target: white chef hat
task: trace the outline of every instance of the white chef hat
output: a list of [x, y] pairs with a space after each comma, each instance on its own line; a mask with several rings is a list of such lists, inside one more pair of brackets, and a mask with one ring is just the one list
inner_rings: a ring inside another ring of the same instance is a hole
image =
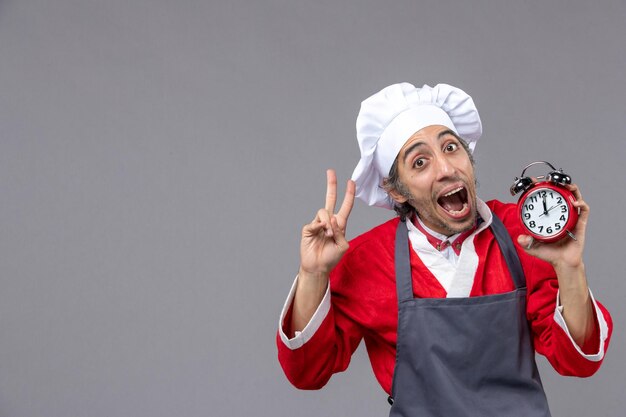
[[442, 125], [448, 127], [467, 142], [472, 152], [482, 132], [482, 126], [478, 112], [471, 97], [462, 90], [446, 84], [438, 84], [433, 87], [426, 85], [419, 89], [408, 83], [399, 83], [387, 87], [363, 101], [356, 122], [357, 138], [362, 156], [353, 173], [352, 178], [356, 184], [356, 196], [369, 205], [393, 209], [394, 202], [382, 187], [383, 178], [388, 177], [390, 169], [399, 152], [409, 138], [420, 129], [433, 125]]

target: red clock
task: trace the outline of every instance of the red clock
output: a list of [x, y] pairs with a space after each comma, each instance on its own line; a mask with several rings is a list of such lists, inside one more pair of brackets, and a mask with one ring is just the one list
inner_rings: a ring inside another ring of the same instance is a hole
[[[554, 242], [568, 235], [575, 239], [572, 231], [578, 220], [578, 209], [573, 205], [576, 200], [573, 193], [564, 186], [571, 183], [571, 178], [560, 170], [556, 170], [549, 162], [539, 161], [527, 165], [522, 172], [521, 178], [516, 178], [510, 190], [512, 195], [522, 192], [517, 204], [517, 216], [526, 232], [535, 239], [542, 242]], [[545, 164], [551, 167], [553, 171], [544, 176], [536, 177], [542, 181], [534, 182], [531, 178], [524, 176], [526, 169], [537, 164]]]

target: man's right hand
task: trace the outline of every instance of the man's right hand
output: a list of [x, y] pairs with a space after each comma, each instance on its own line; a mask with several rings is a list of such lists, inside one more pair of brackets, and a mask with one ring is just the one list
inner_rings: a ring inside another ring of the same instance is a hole
[[327, 172], [327, 186], [325, 207], [319, 210], [314, 220], [303, 227], [300, 253], [301, 257], [300, 273], [315, 275], [327, 275], [339, 261], [349, 246], [345, 236], [347, 221], [354, 203], [355, 191], [355, 182], [348, 180], [345, 197], [338, 213], [334, 214], [337, 197], [337, 181], [335, 171], [330, 168]]
[[293, 310], [290, 337], [293, 337], [296, 331], [301, 331], [309, 322], [323, 298], [327, 288], [330, 272], [350, 246], [345, 237], [345, 232], [349, 215], [353, 206], [355, 194], [355, 182], [348, 180], [345, 197], [338, 213], [334, 214], [337, 197], [337, 183], [335, 171], [330, 169], [327, 172], [327, 187], [325, 207], [319, 210], [314, 220], [303, 227], [300, 252], [301, 256], [301, 262], [297, 285], [293, 303]]

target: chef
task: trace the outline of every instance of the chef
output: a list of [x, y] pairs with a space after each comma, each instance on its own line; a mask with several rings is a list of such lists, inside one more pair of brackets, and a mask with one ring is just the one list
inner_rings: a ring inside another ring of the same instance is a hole
[[[345, 370], [360, 341], [364, 340], [376, 378], [389, 396], [391, 416], [417, 417], [442, 416], [551, 416], [535, 362], [535, 351], [545, 356], [559, 374], [582, 377], [590, 376], [600, 367], [610, 340], [612, 322], [608, 311], [594, 298], [587, 285], [583, 254], [589, 209], [576, 185], [570, 185], [580, 213], [574, 236], [551, 244], [535, 242], [523, 232], [516, 218], [516, 205], [494, 201], [484, 202], [477, 197], [472, 154], [483, 128], [472, 98], [462, 90], [446, 84], [417, 88], [408, 83], [393, 84], [363, 101], [357, 120], [357, 136], [361, 157], [346, 188], [345, 196], [337, 212], [337, 180], [334, 171], [328, 170], [326, 203], [302, 230], [300, 269], [281, 313], [277, 341], [279, 361], [289, 381], [300, 389], [321, 389], [333, 374]], [[399, 215], [347, 243], [345, 236], [346, 224], [356, 196], [369, 205], [393, 209]]]

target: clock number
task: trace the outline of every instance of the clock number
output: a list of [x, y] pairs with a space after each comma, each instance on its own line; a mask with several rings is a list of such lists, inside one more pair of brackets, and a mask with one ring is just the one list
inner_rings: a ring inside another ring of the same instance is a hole
[[530, 220], [529, 225], [531, 228], [535, 228], [536, 226], [536, 225], [535, 221], [531, 221]]
[[529, 213], [524, 213], [524, 217], [525, 219], [529, 219], [531, 218], [531, 214]]
[[566, 213], [567, 211], [567, 207], [566, 205], [562, 205], [561, 207], [561, 211], [562, 213]]
[[531, 201], [536, 203], [538, 200], [537, 196], [535, 195], [530, 197], [530, 201]]
[[557, 204], [561, 204], [562, 202], [562, 197], [558, 197], [557, 200]]
[[539, 232], [541, 233], [543, 230], [544, 226], [539, 226]]
[[551, 234], [553, 231], [552, 227], [548, 226], [546, 229], [546, 233]]
[[561, 228], [561, 227], [560, 223], [555, 223], [555, 228], [556, 230], [560, 230]]
[[532, 204], [526, 204], [528, 205], [524, 205], [524, 206], [527, 211], [531, 211], [534, 210], [534, 205]]
[[541, 198], [545, 197], [547, 194], [547, 192], [545, 191], [540, 191], [539, 194]]
[[561, 215], [559, 219], [561, 221], [566, 221], [566, 219], [564, 215]]

